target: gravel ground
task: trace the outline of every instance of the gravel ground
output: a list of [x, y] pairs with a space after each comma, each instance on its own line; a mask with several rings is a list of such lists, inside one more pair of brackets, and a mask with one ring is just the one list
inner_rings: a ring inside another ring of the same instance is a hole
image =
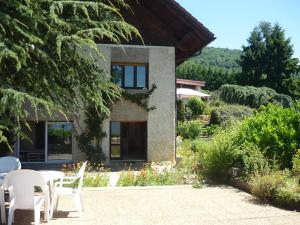
[[[52, 225], [96, 225], [100, 224], [107, 225], [196, 225], [200, 224], [207, 225], [211, 224], [215, 225], [228, 224], [246, 225], [250, 224], [257, 225], [295, 225], [300, 224], [300, 213], [276, 208], [269, 205], [264, 205], [260, 204], [250, 195], [233, 188], [225, 186], [207, 187], [199, 189], [194, 189], [189, 186], [177, 186], [172, 187], [129, 188], [83, 189], [82, 196], [85, 210], [81, 219], [75, 211], [75, 205], [72, 199], [62, 199], [59, 204], [58, 212], [54, 213], [54, 218], [47, 224]], [[26, 225], [33, 224], [33, 211], [16, 211], [15, 225]]]

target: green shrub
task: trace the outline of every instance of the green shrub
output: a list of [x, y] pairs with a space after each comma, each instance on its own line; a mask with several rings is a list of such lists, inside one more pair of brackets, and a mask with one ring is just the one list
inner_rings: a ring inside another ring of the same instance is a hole
[[200, 139], [195, 139], [197, 140], [185, 140], [182, 145], [181, 149], [178, 151], [177, 155], [181, 157], [181, 159], [177, 165], [176, 164], [176, 169], [177, 169], [185, 176], [191, 175], [192, 174], [199, 173], [199, 175], [203, 173], [203, 162], [204, 154], [203, 149], [205, 149], [204, 145], [208, 142], [205, 141]]
[[201, 98], [197, 97], [191, 97], [193, 98], [189, 99], [187, 105], [191, 111], [193, 117], [196, 117], [202, 115], [205, 109], [205, 102], [202, 101]]
[[275, 197], [275, 203], [283, 207], [294, 209], [298, 209], [299, 211], [300, 203], [300, 187], [298, 181], [299, 180], [294, 178], [291, 178], [287, 179], [284, 186], [280, 187], [276, 190]]
[[119, 179], [117, 183], [117, 186], [134, 186], [135, 184], [135, 176], [134, 171], [128, 170], [130, 171], [122, 171], [120, 175]]
[[293, 101], [291, 97], [286, 95], [278, 94], [275, 90], [265, 87], [242, 86], [234, 85], [229, 85], [227, 84], [222, 86], [219, 90], [219, 96], [220, 100], [224, 101], [231, 104], [237, 104], [246, 105], [253, 108], [258, 108], [262, 105], [266, 105], [272, 103], [281, 105], [285, 107], [289, 107], [293, 105]]
[[293, 172], [294, 174], [299, 176], [300, 174], [300, 148], [293, 157], [292, 161], [293, 163]]
[[262, 173], [266, 173], [269, 171], [269, 167], [268, 162], [262, 154], [260, 149], [257, 145], [249, 143], [243, 143], [239, 136], [241, 127], [236, 125], [236, 126], [227, 128], [223, 130], [218, 130], [216, 134], [208, 141], [200, 143], [196, 142], [195, 146], [191, 145], [191, 149], [202, 152], [201, 156], [198, 160], [202, 166], [204, 175], [214, 180], [224, 182], [228, 181], [230, 177], [228, 172], [231, 167], [236, 167], [241, 168], [244, 174], [248, 175], [252, 174], [256, 172]]
[[247, 117], [251, 115], [252, 115], [252, 109], [248, 107], [239, 105], [223, 105], [219, 107], [216, 107], [211, 111], [210, 124], [221, 125], [225, 126], [229, 124], [234, 123]]
[[223, 182], [228, 180], [229, 177], [228, 172], [229, 168], [233, 166], [236, 158], [237, 158], [235, 150], [234, 142], [234, 138], [236, 135], [237, 129], [228, 129], [219, 132], [208, 142], [204, 145], [200, 147], [201, 151], [204, 152], [204, 158], [198, 160], [203, 163], [204, 174], [208, 177], [214, 180]]
[[185, 119], [185, 106], [183, 100], [177, 100], [177, 120], [180, 121], [184, 121]]
[[250, 185], [251, 191], [253, 195], [254, 195], [263, 201], [268, 201], [280, 206], [292, 209], [300, 209], [300, 187], [297, 178], [291, 177], [289, 171], [277, 171], [271, 173], [267, 175], [256, 175], [251, 178]]
[[273, 105], [262, 108], [252, 116], [237, 124], [228, 127], [223, 130], [219, 130], [204, 144], [191, 146], [192, 151], [202, 151], [204, 156], [198, 159], [203, 168], [203, 174], [207, 177], [221, 181], [227, 181], [229, 177], [228, 172], [229, 168], [234, 167], [238, 167], [242, 169], [244, 175], [249, 176], [252, 174], [257, 173], [264, 175], [269, 173], [271, 169], [286, 168], [292, 168], [292, 160], [294, 163], [294, 170], [298, 171], [297, 166], [300, 160], [298, 156], [294, 156], [296, 151], [300, 146], [300, 120], [299, 109], [293, 108], [285, 108]]
[[279, 171], [266, 175], [256, 175], [251, 178], [250, 183], [251, 193], [263, 201], [270, 201], [275, 200], [276, 196], [276, 193], [278, 189], [285, 186], [285, 181], [286, 183], [287, 176], [284, 172], [280, 171]]
[[107, 173], [86, 173], [84, 176], [83, 182], [83, 186], [86, 187], [104, 187], [108, 186], [109, 182], [109, 177]]
[[233, 166], [236, 167], [242, 168], [243, 170], [244, 175], [249, 176], [256, 173], [263, 174], [269, 173], [270, 171], [270, 167], [267, 160], [262, 153], [259, 147], [256, 145], [252, 143], [241, 143], [240, 145], [236, 144], [236, 159]]
[[269, 105], [269, 106], [261, 108], [255, 115], [244, 120], [241, 127], [239, 138], [243, 143], [252, 143], [259, 147], [266, 158], [270, 161], [276, 162], [280, 168], [292, 168], [292, 159], [296, 151], [296, 149], [300, 147], [300, 116], [299, 109], [291, 108], [285, 108], [273, 105]]
[[186, 139], [196, 139], [200, 135], [203, 128], [203, 123], [199, 120], [195, 120], [193, 121], [179, 122], [177, 128], [177, 135], [182, 137]]
[[220, 126], [218, 125], [210, 124], [212, 125], [207, 125], [203, 127], [202, 131], [202, 135], [207, 137], [211, 136], [217, 132], [220, 128]]

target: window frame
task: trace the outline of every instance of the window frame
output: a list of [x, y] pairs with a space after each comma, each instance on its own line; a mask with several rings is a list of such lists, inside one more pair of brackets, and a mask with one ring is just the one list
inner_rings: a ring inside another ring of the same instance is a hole
[[[112, 75], [112, 70], [113, 66], [119, 66], [122, 68], [121, 83], [121, 88], [125, 89], [138, 90], [148, 90], [149, 88], [149, 64], [145, 63], [132, 63], [116, 62], [112, 62], [111, 65], [111, 78], [113, 78]], [[133, 78], [134, 78], [133, 83], [133, 87], [126, 87], [125, 84], [125, 66], [133, 66], [134, 71]], [[137, 87], [137, 67], [140, 66], [144, 66], [146, 74], [145, 75], [145, 87]]]
[[[109, 150], [109, 159], [112, 160], [121, 160], [122, 158], [122, 152], [121, 148], [122, 144], [122, 122], [118, 121], [110, 121], [109, 134], [109, 141], [110, 145]], [[118, 144], [112, 144], [112, 124], [115, 123], [119, 123], [120, 125], [120, 143]], [[120, 156], [118, 157], [112, 157], [112, 147], [115, 146], [119, 146], [120, 148]]]
[[[70, 163], [73, 161], [74, 147], [75, 142], [74, 129], [75, 129], [73, 120], [68, 121], [58, 120], [42, 120], [38, 122], [42, 122], [45, 123], [44, 136], [45, 134], [44, 147], [44, 161], [31, 161], [33, 162], [25, 161], [21, 161], [22, 164], [42, 164], [61, 163]], [[48, 160], [48, 123], [70, 123], [72, 126], [72, 132], [71, 145], [71, 149], [72, 159], [70, 160]], [[19, 135], [18, 135], [16, 143], [16, 154], [18, 158], [20, 156], [21, 148], [21, 139]], [[36, 121], [32, 120], [28, 120], [25, 122], [32, 122], [36, 123]]]

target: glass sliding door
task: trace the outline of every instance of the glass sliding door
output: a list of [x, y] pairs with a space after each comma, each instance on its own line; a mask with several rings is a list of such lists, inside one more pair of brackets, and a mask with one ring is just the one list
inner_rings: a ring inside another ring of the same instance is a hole
[[24, 138], [20, 140], [20, 146], [19, 157], [22, 162], [44, 162], [45, 160], [45, 124], [44, 122], [40, 122], [36, 123], [37, 122], [28, 121], [30, 122], [27, 122], [29, 126], [28, 127], [25, 123], [21, 125], [21, 129], [23, 133], [28, 138]]
[[71, 161], [72, 159], [72, 132], [73, 128], [71, 123], [61, 122], [47, 122], [48, 144], [47, 160], [50, 161]]
[[72, 161], [72, 139], [73, 127], [72, 123], [66, 122], [50, 122], [42, 121], [40, 122], [27, 122], [29, 127], [24, 124], [22, 125], [21, 130], [24, 134], [19, 138], [19, 142], [18, 147], [19, 157], [22, 162], [47, 162], [62, 161], [67, 162]]

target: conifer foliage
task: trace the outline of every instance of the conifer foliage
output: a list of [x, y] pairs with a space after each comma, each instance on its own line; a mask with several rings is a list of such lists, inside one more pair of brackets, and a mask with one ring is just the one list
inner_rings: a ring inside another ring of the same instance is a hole
[[132, 35], [140, 37], [139, 32], [132, 26], [124, 21], [118, 9], [125, 7], [130, 10], [124, 0], [92, 0], [88, 1], [80, 0], [43, 0], [39, 1], [27, 0], [0, 0], [0, 145], [7, 142], [7, 132], [25, 118], [28, 113], [23, 105], [28, 102], [35, 111], [43, 107], [47, 113], [58, 109], [65, 112], [73, 111], [79, 108], [79, 101], [88, 105], [92, 105], [98, 113], [109, 113], [108, 105], [114, 98], [118, 98], [121, 94], [121, 89], [106, 79], [104, 70], [94, 62], [94, 57], [85, 57], [80, 53], [83, 46], [92, 49], [101, 56], [101, 52], [97, 49], [96, 42], [106, 41], [112, 43], [118, 43], [131, 40]]
[[240, 66], [242, 67], [242, 77], [241, 75], [240, 83], [244, 85], [261, 86], [266, 86], [275, 90], [280, 93], [291, 94], [286, 89], [284, 83], [299, 71], [298, 60], [299, 59], [293, 58], [293, 47], [289, 38], [286, 38], [283, 28], [278, 24], [273, 25], [267, 22], [262, 22], [252, 31], [248, 41], [248, 45], [243, 47], [243, 51], [240, 62]]

